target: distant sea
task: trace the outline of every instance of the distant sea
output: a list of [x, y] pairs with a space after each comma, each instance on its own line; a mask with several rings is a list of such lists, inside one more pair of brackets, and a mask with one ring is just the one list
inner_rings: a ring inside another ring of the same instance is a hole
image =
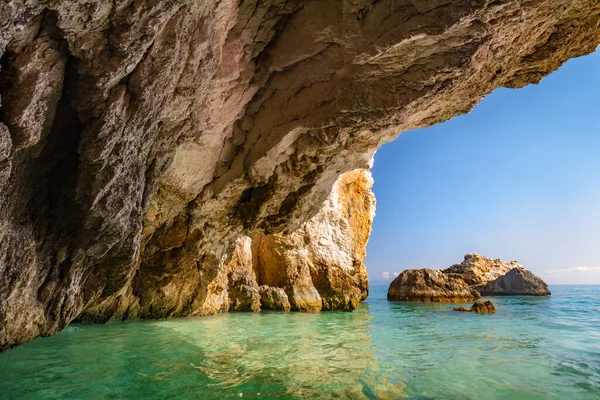
[[454, 312], [450, 304], [391, 303], [385, 299], [387, 287], [372, 287], [369, 299], [355, 312], [325, 312], [317, 314], [268, 312], [252, 313], [233, 313], [190, 319], [116, 323], [104, 325], [72, 325], [56, 336], [38, 339], [0, 355], [0, 399], [219, 399], [234, 398], [295, 399], [316, 398], [390, 399], [397, 398], [426, 399], [595, 399], [600, 399], [600, 286], [554, 286], [550, 297], [494, 297], [497, 315], [481, 315]]

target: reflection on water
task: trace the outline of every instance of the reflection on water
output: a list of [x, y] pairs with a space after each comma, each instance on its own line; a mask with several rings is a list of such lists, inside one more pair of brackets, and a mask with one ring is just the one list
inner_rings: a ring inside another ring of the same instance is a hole
[[9, 398], [112, 398], [117, 395], [127, 398], [163, 397], [167, 394], [183, 398], [219, 399], [228, 397], [301, 398], [332, 396], [342, 398], [393, 398], [406, 397], [402, 392], [403, 382], [390, 382], [378, 376], [374, 350], [371, 344], [371, 316], [366, 305], [356, 313], [337, 313], [309, 314], [265, 312], [259, 313], [230, 313], [206, 318], [96, 325], [73, 325], [59, 335], [45, 339], [39, 339], [0, 356], [0, 393], [10, 393]]
[[337, 312], [314, 314], [265, 312], [257, 313], [234, 313], [194, 319], [119, 323], [104, 325], [74, 325], [55, 337], [36, 340], [0, 356], [0, 398], [14, 399], [77, 398], [157, 398], [204, 399], [243, 398], [467, 399], [600, 399], [600, 287], [554, 287], [552, 298], [494, 298], [498, 311], [495, 316], [453, 312], [450, 304], [390, 303], [385, 300], [385, 288], [373, 288], [369, 302], [353, 313]]

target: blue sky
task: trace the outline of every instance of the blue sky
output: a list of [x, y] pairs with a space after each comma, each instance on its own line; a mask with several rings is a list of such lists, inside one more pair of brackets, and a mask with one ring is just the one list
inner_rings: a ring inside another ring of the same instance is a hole
[[600, 283], [600, 50], [591, 55], [571, 60], [538, 84], [519, 89], [498, 89], [484, 99], [471, 113], [429, 128], [401, 133], [397, 140], [382, 147], [375, 156], [374, 174], [377, 211], [365, 261], [373, 284], [390, 282], [396, 272], [411, 268], [442, 268], [461, 261], [465, 253], [476, 252], [492, 258], [515, 259], [550, 283]]

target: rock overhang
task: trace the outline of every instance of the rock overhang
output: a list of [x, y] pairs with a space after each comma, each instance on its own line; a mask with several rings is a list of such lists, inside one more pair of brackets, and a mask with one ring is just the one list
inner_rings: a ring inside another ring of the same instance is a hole
[[[286, 1], [282, 0], [212, 1], [131, 0], [126, 2], [33, 0], [25, 3], [12, 1], [1, 4], [0, 137], [0, 348], [56, 332], [87, 309], [105, 305], [117, 312], [124, 298], [147, 304], [180, 293], [182, 298], [164, 307], [156, 307], [150, 315], [179, 315], [205, 307], [209, 287], [219, 287], [219, 277], [241, 235], [295, 231], [319, 212], [340, 173], [367, 166], [376, 148], [406, 130], [432, 125], [468, 111], [496, 87], [518, 87], [537, 82], [569, 58], [592, 52], [600, 42], [600, 4], [594, 0], [468, 1], [457, 0], [399, 1]], [[184, 290], [189, 281], [205, 282], [194, 289]]]

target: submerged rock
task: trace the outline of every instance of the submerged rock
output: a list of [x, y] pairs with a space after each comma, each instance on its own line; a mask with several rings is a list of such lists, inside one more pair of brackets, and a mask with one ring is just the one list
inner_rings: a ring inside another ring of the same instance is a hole
[[454, 311], [465, 312], [471, 312], [471, 309], [470, 308], [462, 307], [457, 307], [453, 309]]
[[475, 290], [471, 288], [462, 280], [449, 277], [438, 270], [428, 269], [420, 269], [416, 270], [408, 270], [404, 271], [391, 282], [387, 295], [388, 300], [414, 301], [431, 302], [465, 302], [474, 300], [480, 297], [479, 293]]
[[544, 296], [551, 295], [547, 284], [540, 278], [535, 275], [530, 271], [520, 268], [515, 268], [487, 284], [474, 286], [475, 289], [485, 296], [504, 295], [523, 295]]
[[462, 307], [454, 308], [455, 311], [465, 312], [486, 313], [495, 313], [496, 311], [494, 304], [491, 301], [488, 300], [484, 301], [477, 301], [469, 308]]

